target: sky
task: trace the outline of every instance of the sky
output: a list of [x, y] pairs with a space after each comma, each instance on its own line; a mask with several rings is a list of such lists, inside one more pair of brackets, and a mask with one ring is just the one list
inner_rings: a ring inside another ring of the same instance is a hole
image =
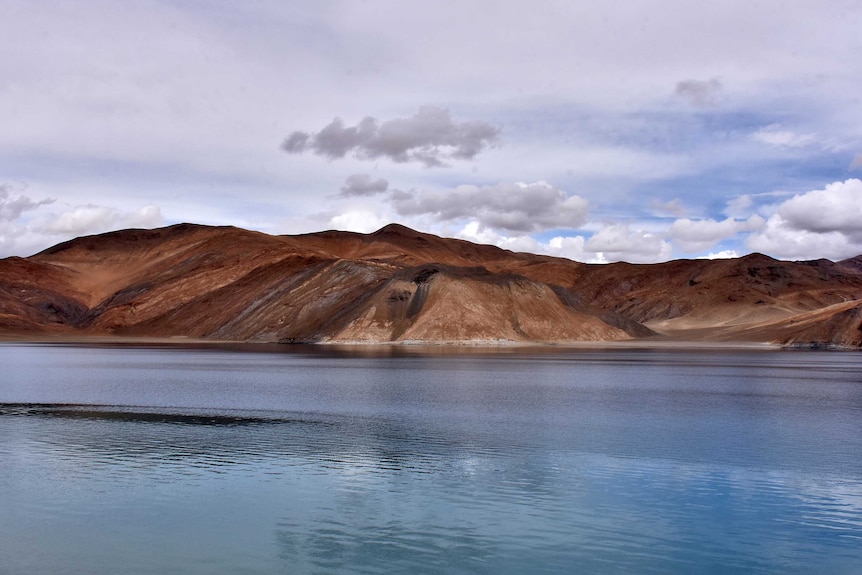
[[0, 256], [26, 256], [73, 237], [132, 227], [152, 228], [182, 222], [236, 226], [279, 235], [335, 229], [369, 233], [393, 221], [425, 232], [581, 261], [650, 263], [679, 258], [734, 257], [757, 251], [781, 259], [840, 259], [862, 255], [862, 5], [856, 0], [726, 0], [711, 3], [671, 0], [601, 2], [443, 1], [123, 0], [4, 0], [0, 28]]

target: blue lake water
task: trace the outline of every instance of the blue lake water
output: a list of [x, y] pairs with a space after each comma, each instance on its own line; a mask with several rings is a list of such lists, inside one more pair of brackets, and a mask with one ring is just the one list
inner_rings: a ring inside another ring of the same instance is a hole
[[405, 348], [362, 350], [310, 347], [154, 348], [0, 344], [0, 574], [389, 573], [862, 573], [862, 354], [794, 351], [570, 350], [429, 350]]

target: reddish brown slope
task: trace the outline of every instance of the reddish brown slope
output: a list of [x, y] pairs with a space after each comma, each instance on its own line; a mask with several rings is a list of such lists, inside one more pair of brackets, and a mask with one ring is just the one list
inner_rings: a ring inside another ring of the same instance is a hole
[[613, 310], [629, 318], [646, 324], [661, 332], [675, 333], [696, 330], [740, 327], [769, 320], [789, 319], [797, 314], [814, 311], [839, 303], [862, 298], [862, 275], [848, 272], [843, 266], [824, 260], [813, 262], [782, 262], [757, 253], [742, 258], [726, 260], [683, 260], [651, 265], [614, 264], [603, 266], [591, 266], [570, 288], [583, 299], [597, 306]]
[[417, 340], [421, 341], [472, 340], [545, 341], [599, 341], [625, 339], [629, 337], [624, 330], [607, 323], [597, 316], [570, 305], [549, 286], [521, 276], [491, 273], [481, 268], [460, 268], [435, 264], [406, 269], [390, 279], [336, 335], [337, 339], [361, 341], [376, 340]]
[[0, 333], [15, 334], [37, 333], [55, 331], [68, 331], [86, 315], [87, 307], [83, 302], [86, 298], [75, 286], [75, 274], [66, 268], [19, 258], [8, 258], [0, 261]]
[[325, 232], [296, 236], [274, 236], [228, 227], [217, 228], [184, 224], [156, 230], [128, 230], [72, 240], [27, 259], [0, 259], [0, 332], [69, 332], [147, 336], [189, 336], [237, 340], [290, 341], [512, 340], [519, 341], [609, 340], [653, 335], [643, 323], [666, 335], [683, 339], [730, 339], [797, 343], [807, 341], [859, 346], [855, 301], [862, 298], [862, 257], [840, 262], [782, 262], [757, 254], [733, 260], [683, 260], [651, 265], [590, 265], [442, 238], [392, 224], [372, 234]]
[[[193, 318], [193, 307], [183, 312], [187, 305], [230, 286], [259, 268], [276, 266], [285, 258], [294, 258], [294, 269], [303, 267], [295, 259], [313, 262], [315, 253], [288, 247], [280, 238], [230, 227], [220, 228], [182, 224], [156, 230], [128, 230], [73, 240], [36, 255], [33, 260], [69, 270], [72, 274], [72, 283], [80, 293], [86, 294], [84, 301], [90, 310], [78, 326], [94, 333], [137, 333], [141, 335], [196, 335], [200, 330], [196, 324], [210, 325], [214, 318], [244, 305], [249, 290], [235, 290], [232, 305], [202, 310]], [[178, 320], [173, 326], [156, 320], [161, 317], [172, 317]], [[147, 333], [137, 325], [149, 325], [153, 333]]]
[[[397, 265], [416, 266], [432, 263], [454, 267], [473, 268], [481, 273], [488, 272], [512, 276], [520, 276], [545, 284], [554, 291], [567, 309], [582, 317], [594, 316], [615, 329], [622, 330], [630, 337], [649, 337], [655, 335], [653, 331], [638, 323], [613, 312], [587, 303], [566, 288], [582, 275], [587, 266], [570, 260], [548, 256], [514, 252], [494, 246], [477, 244], [463, 240], [444, 238], [416, 231], [397, 224], [390, 224], [371, 234], [361, 234], [331, 231], [288, 237], [292, 240], [302, 241], [302, 245], [341, 258], [369, 260]], [[568, 327], [561, 327], [557, 333], [543, 336], [546, 341], [566, 339], [571, 331]], [[507, 333], [511, 333], [509, 328], [500, 328]], [[525, 339], [522, 334], [513, 339]]]
[[827, 329], [802, 333], [786, 327], [799, 321], [797, 316], [812, 313], [823, 322], [831, 322], [831, 306], [862, 297], [862, 256], [836, 263], [825, 260], [806, 262], [782, 262], [757, 253], [731, 260], [681, 260], [652, 265], [613, 264], [607, 265], [586, 265], [559, 258], [510, 252], [491, 246], [481, 246], [458, 240], [444, 239], [391, 224], [371, 235], [351, 234], [347, 242], [338, 232], [311, 235], [319, 239], [342, 238], [336, 252], [342, 257], [375, 258], [412, 263], [434, 260], [460, 266], [481, 266], [491, 272], [520, 275], [565, 291], [565, 299], [583, 311], [605, 315], [604, 321], [622, 327], [623, 320], [630, 335], [648, 336], [648, 331], [637, 332], [637, 326], [644, 323], [661, 333], [682, 339], [750, 339], [755, 332], [762, 341], [793, 342], [794, 338], [819, 337], [848, 340]]
[[844, 270], [850, 273], [862, 274], [862, 255], [852, 258], [840, 261], [837, 265]]
[[756, 323], [747, 326], [743, 329], [728, 333], [723, 336], [719, 335], [716, 339], [733, 339], [739, 341], [771, 341], [799, 347], [825, 348], [836, 347], [862, 347], [862, 300], [853, 300], [836, 304], [812, 311], [798, 314], [779, 320]]
[[[129, 230], [74, 240], [42, 252], [27, 262], [64, 278], [55, 299], [71, 298], [76, 313], [55, 326], [87, 333], [144, 336], [188, 336], [237, 340], [300, 341], [493, 340], [539, 341], [620, 339], [650, 333], [640, 326], [608, 313], [597, 315], [570, 295], [558, 293], [559, 288], [512, 274], [496, 274], [487, 270], [512, 262], [525, 262], [532, 256], [419, 233], [392, 225], [370, 235], [329, 232], [299, 236], [275, 237], [233, 228], [214, 228], [185, 224], [157, 230]], [[18, 304], [4, 273], [9, 326], [17, 320], [25, 331], [46, 323], [32, 310]], [[435, 271], [426, 278], [430, 263]], [[0, 268], [12, 268], [6, 260]]]
[[[63, 267], [75, 273], [74, 282], [79, 291], [87, 294], [89, 306], [95, 306], [120, 291], [137, 284], [175, 284], [179, 292], [191, 292], [197, 289], [210, 289], [224, 283], [273, 258], [285, 257], [284, 242], [275, 237], [230, 227], [217, 228], [187, 224], [152, 230], [126, 230], [81, 238], [60, 244], [33, 256], [30, 260]], [[186, 299], [182, 294], [177, 293], [180, 300]]]

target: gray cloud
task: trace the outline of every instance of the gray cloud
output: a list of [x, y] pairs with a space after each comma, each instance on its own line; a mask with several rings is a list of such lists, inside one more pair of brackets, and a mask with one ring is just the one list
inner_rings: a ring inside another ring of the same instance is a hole
[[677, 83], [674, 92], [678, 96], [682, 97], [690, 104], [697, 107], [703, 107], [715, 105], [722, 88], [721, 82], [716, 77], [706, 81], [692, 80], [685, 80]]
[[440, 221], [455, 221], [467, 219], [478, 221], [482, 226], [514, 233], [528, 233], [557, 228], [577, 228], [586, 221], [588, 202], [579, 196], [569, 196], [564, 192], [544, 182], [529, 183], [501, 183], [496, 185], [479, 187], [467, 184], [444, 192], [392, 191], [392, 204], [397, 213], [402, 216], [414, 216], [429, 215]]
[[38, 201], [34, 201], [27, 197], [22, 195], [13, 196], [8, 185], [0, 184], [0, 221], [12, 221], [16, 220], [26, 211], [34, 210], [40, 206], [53, 203], [54, 199], [46, 199]]
[[381, 178], [373, 181], [369, 174], [353, 174], [346, 179], [345, 185], [341, 187], [338, 196], [343, 197], [368, 196], [376, 195], [387, 191], [388, 187], [388, 181]]
[[393, 119], [380, 123], [375, 118], [366, 117], [355, 126], [346, 126], [341, 118], [336, 118], [329, 124], [316, 133], [294, 132], [282, 143], [282, 150], [292, 154], [309, 152], [332, 159], [344, 158], [349, 152], [359, 159], [374, 159], [385, 157], [397, 163], [418, 162], [428, 167], [446, 166], [445, 160], [469, 160], [488, 147], [499, 143], [500, 128], [483, 121], [454, 122], [448, 110], [429, 106], [420, 108], [416, 114], [408, 118]]
[[285, 139], [281, 146], [283, 150], [289, 153], [302, 153], [304, 150], [310, 137], [307, 133], [297, 131], [292, 133], [289, 137]]

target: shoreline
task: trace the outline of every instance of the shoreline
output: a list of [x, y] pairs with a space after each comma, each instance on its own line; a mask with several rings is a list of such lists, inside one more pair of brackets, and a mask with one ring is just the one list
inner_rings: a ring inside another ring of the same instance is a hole
[[192, 347], [219, 347], [234, 346], [246, 348], [250, 350], [277, 347], [287, 349], [349, 349], [370, 351], [377, 349], [430, 350], [457, 349], [462, 351], [499, 350], [566, 350], [589, 349], [600, 350], [623, 349], [686, 350], [804, 350], [838, 349], [852, 351], [859, 348], [840, 347], [825, 343], [791, 344], [787, 345], [769, 342], [688, 340], [664, 337], [606, 341], [554, 341], [550, 342], [503, 340], [448, 340], [432, 341], [412, 340], [383, 342], [363, 340], [326, 341], [318, 342], [284, 343], [275, 341], [245, 340], [221, 340], [180, 336], [165, 337], [145, 336], [120, 336], [65, 334], [0, 334], [0, 344], [65, 345], [102, 345]]

